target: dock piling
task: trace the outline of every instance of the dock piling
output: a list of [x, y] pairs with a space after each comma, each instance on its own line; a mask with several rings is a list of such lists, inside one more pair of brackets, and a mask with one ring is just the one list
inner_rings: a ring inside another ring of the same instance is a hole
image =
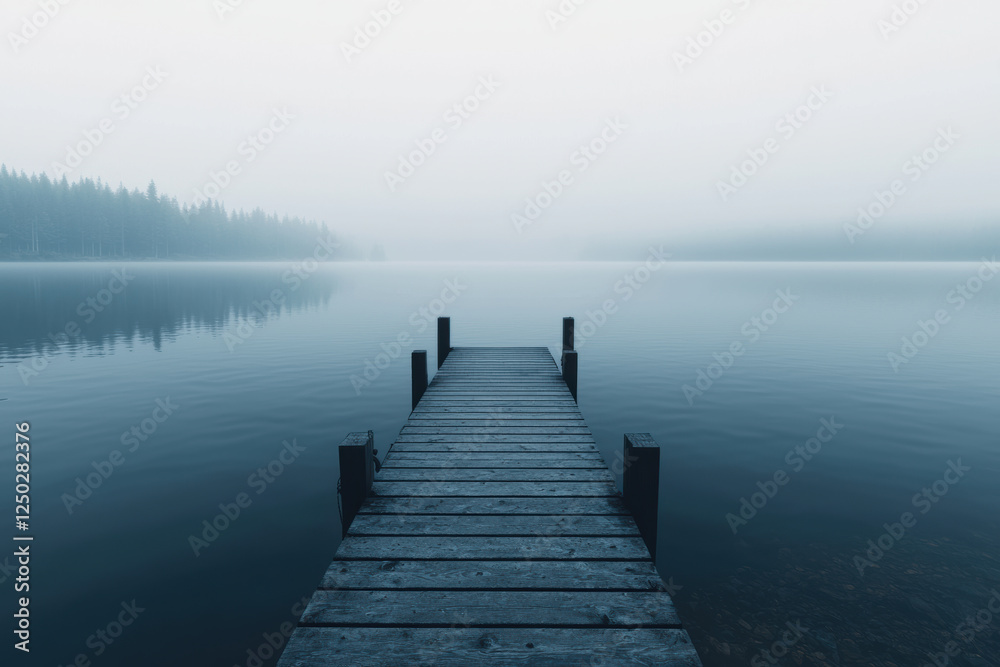
[[342, 531], [345, 538], [358, 511], [368, 496], [374, 481], [374, 437], [370, 431], [360, 433], [350, 433], [339, 446], [340, 478], [339, 490], [342, 504]]
[[578, 402], [578, 394], [577, 390], [578, 378], [578, 352], [571, 350], [563, 352], [562, 359], [562, 376], [574, 400]]
[[437, 340], [437, 347], [438, 367], [440, 369], [451, 350], [450, 339], [450, 318], [446, 317], [438, 317]]
[[660, 470], [660, 446], [649, 433], [625, 433], [624, 441], [623, 498], [635, 521], [649, 552], [654, 559], [656, 554], [659, 474]]
[[575, 332], [574, 334], [575, 320], [571, 317], [563, 317], [563, 334], [562, 351], [564, 352], [574, 350], [574, 342]]
[[428, 371], [427, 350], [417, 350], [412, 352], [411, 357], [412, 404], [411, 411], [415, 409], [420, 400], [423, 396], [428, 386]]

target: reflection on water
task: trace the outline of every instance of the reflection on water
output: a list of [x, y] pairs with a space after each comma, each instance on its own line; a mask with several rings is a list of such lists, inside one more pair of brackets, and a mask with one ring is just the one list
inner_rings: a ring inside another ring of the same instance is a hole
[[325, 304], [337, 288], [331, 274], [310, 273], [300, 265], [276, 263], [246, 264], [165, 263], [161, 264], [23, 264], [0, 264], [0, 303], [4, 304], [5, 316], [0, 319], [0, 352], [12, 355], [39, 354], [84, 348], [98, 354], [119, 343], [130, 343], [137, 339], [152, 342], [156, 349], [179, 333], [190, 328], [220, 329], [241, 318], [252, 324], [281, 314]]
[[[896, 373], [886, 358], [939, 309], [950, 308], [948, 293], [977, 270], [967, 264], [670, 264], [628, 297], [615, 287], [645, 259], [640, 252], [635, 264], [489, 265], [328, 264], [302, 281], [291, 264], [127, 265], [128, 287], [108, 297], [117, 265], [0, 265], [0, 398], [4, 423], [30, 420], [37, 448], [32, 459], [32, 506], [39, 548], [33, 567], [39, 662], [68, 665], [83, 652], [97, 665], [257, 665], [248, 653], [292, 618], [291, 609], [315, 588], [339, 541], [336, 444], [347, 432], [373, 430], [383, 454], [405, 421], [410, 405], [408, 348], [358, 394], [350, 380], [402, 333], [412, 338], [412, 349], [435, 350], [434, 327], [423, 315], [453, 280], [462, 284], [461, 296], [447, 306], [454, 345], [559, 346], [562, 316], [576, 315], [580, 334], [580, 404], [606, 462], [618, 461], [624, 432], [650, 432], [662, 446], [657, 566], [678, 588], [674, 601], [708, 667], [773, 664], [820, 666], [924, 667], [954, 639], [961, 650], [948, 665], [1000, 665], [1000, 613], [964, 641], [958, 627], [1000, 591], [1000, 412], [999, 282], [983, 289]], [[862, 576], [855, 562], [904, 511], [920, 512], [911, 499], [958, 459], [972, 469]], [[62, 499], [123, 447], [122, 437], [167, 399], [179, 408], [71, 513]], [[238, 494], [250, 490], [254, 503], [207, 548], [194, 555], [188, 539]], [[105, 654], [95, 657], [86, 639], [132, 598], [147, 610]], [[727, 517], [780, 470], [791, 478], [735, 535]], [[306, 449], [260, 496], [247, 481], [274, 459], [287, 439]], [[802, 467], [786, 457], [830, 419], [845, 427]], [[59, 361], [25, 384], [16, 370], [41, 353]], [[809, 629], [792, 646], [774, 648], [790, 622]], [[780, 317], [770, 315], [779, 289], [798, 297]], [[701, 372], [715, 376], [691, 402], [682, 388], [698, 385]], [[724, 357], [736, 341], [745, 345], [739, 358]], [[59, 338], [69, 321], [79, 324], [78, 334]], [[88, 299], [113, 300], [98, 313]]]

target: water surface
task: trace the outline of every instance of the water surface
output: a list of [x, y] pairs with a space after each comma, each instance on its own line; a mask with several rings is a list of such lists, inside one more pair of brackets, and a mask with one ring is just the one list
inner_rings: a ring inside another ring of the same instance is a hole
[[[809, 628], [778, 662], [807, 665], [922, 665], [954, 639], [961, 651], [950, 665], [1000, 665], [1000, 613], [970, 632], [959, 624], [986, 606], [1000, 585], [997, 509], [1000, 505], [998, 440], [1000, 280], [988, 283], [960, 308], [953, 291], [977, 275], [978, 264], [676, 263], [647, 274], [642, 252], [635, 263], [549, 264], [334, 264], [308, 274], [292, 264], [0, 264], [0, 410], [13, 438], [13, 423], [30, 420], [32, 437], [33, 658], [40, 664], [69, 664], [82, 652], [97, 665], [255, 665], [259, 647], [294, 618], [293, 608], [314, 589], [339, 542], [336, 445], [348, 432], [372, 430], [383, 453], [406, 420], [409, 407], [409, 350], [428, 349], [435, 368], [434, 315], [450, 315], [454, 345], [560, 345], [562, 316], [577, 317], [581, 406], [608, 463], [615, 463], [626, 431], [650, 432], [662, 445], [658, 568], [676, 587], [675, 602], [707, 665], [744, 665], [771, 648], [789, 622]], [[252, 500], [216, 539], [200, 547], [190, 539], [243, 492]], [[947, 320], [896, 370], [888, 358], [942, 310]], [[110, 645], [95, 636], [132, 600], [144, 611]], [[908, 511], [916, 522], [877, 559], [865, 551]], [[363, 374], [403, 333], [413, 339], [387, 367]], [[117, 452], [119, 464], [97, 488], [77, 490]], [[304, 449], [292, 463], [267, 471], [286, 443]], [[743, 499], [764, 503], [745, 524], [736, 521]], [[913, 503], [926, 487], [934, 498]], [[795, 448], [813, 447], [808, 462]], [[112, 281], [124, 268], [125, 288]]]

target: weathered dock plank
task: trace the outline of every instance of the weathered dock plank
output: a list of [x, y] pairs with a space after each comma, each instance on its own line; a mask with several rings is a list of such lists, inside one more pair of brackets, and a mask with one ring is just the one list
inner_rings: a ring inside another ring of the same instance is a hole
[[527, 626], [555, 628], [590, 627], [638, 628], [643, 627], [675, 628], [681, 626], [673, 605], [663, 605], [664, 596], [658, 591], [626, 592], [586, 591], [491, 591], [487, 597], [478, 591], [412, 591], [390, 590], [366, 591], [320, 590], [315, 593], [300, 620], [300, 625], [327, 625], [385, 627], [450, 627], [460, 617], [465, 627], [492, 628]]
[[651, 591], [664, 590], [664, 585], [653, 564], [648, 561], [588, 561], [572, 560], [550, 561], [500, 561], [494, 560], [426, 561], [401, 560], [385, 561], [353, 561], [337, 560], [330, 564], [319, 589], [368, 590], [390, 589], [403, 590], [549, 590], [572, 591], [599, 589], [613, 591]]
[[442, 364], [432, 382], [414, 396], [415, 408], [385, 458], [372, 486], [278, 663], [279, 667], [309, 667], [323, 665], [558, 665], [585, 664], [701, 666], [641, 533], [619, 492], [557, 363], [546, 348], [450, 348], [450, 323], [442, 322], [438, 350]]
[[685, 631], [674, 629], [558, 629], [546, 628], [478, 629], [463, 627], [461, 618], [456, 618], [447, 629], [322, 628], [301, 628], [295, 632], [278, 665], [284, 667], [311, 667], [315, 665], [362, 665], [366, 667], [398, 667], [402, 665], [453, 667], [466, 667], [470, 665], [562, 667], [569, 665], [614, 665], [618, 667], [669, 665], [676, 667], [700, 667], [700, 662]]
[[561, 496], [584, 497], [608, 497], [617, 495], [617, 490], [613, 482], [556, 482], [546, 481], [524, 482], [466, 482], [444, 481], [398, 482], [379, 480], [372, 487], [373, 495], [380, 496], [412, 497], [431, 496], [471, 496], [544, 497]]
[[447, 497], [439, 496], [392, 498], [371, 497], [362, 508], [358, 516], [368, 513], [375, 514], [426, 514], [449, 515], [472, 514], [536, 514], [549, 515], [559, 513], [567, 515], [614, 514], [629, 515], [621, 496], [615, 495], [602, 497], [500, 497]]
[[351, 526], [348, 534], [362, 536], [421, 536], [425, 535], [470, 536], [478, 535], [519, 537], [526, 535], [567, 536], [639, 536], [638, 529], [630, 517], [619, 515], [601, 515], [579, 516], [544, 515], [508, 516], [498, 522], [495, 516], [472, 515], [460, 516], [426, 516], [399, 514], [385, 515], [365, 514], [357, 516]]

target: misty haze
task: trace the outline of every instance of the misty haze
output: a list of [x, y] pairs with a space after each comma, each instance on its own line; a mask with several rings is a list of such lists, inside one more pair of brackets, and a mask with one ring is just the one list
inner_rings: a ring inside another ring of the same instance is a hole
[[1000, 664], [1000, 451], [997, 446], [1000, 208], [995, 197], [1000, 133], [998, 6], [983, 0], [842, 2], [464, 1], [175, 0], [169, 3], [9, 0], [0, 16], [4, 134], [0, 158], [0, 400], [11, 448], [3, 476], [11, 541], [0, 562], [8, 626], [4, 665], [297, 667], [319, 665], [991, 666]]

